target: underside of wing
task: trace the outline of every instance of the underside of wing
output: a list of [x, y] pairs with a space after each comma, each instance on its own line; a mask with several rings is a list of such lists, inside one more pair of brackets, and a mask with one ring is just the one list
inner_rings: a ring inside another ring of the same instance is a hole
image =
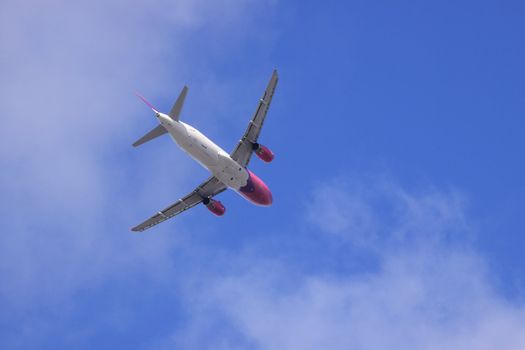
[[253, 146], [257, 141], [263, 125], [278, 81], [277, 71], [274, 70], [265, 92], [259, 102], [254, 115], [250, 121], [246, 130], [242, 138], [234, 150], [231, 154], [231, 157], [241, 165], [246, 167], [249, 162], [253, 151]]
[[200, 185], [193, 191], [189, 194], [168, 207], [157, 213], [142, 223], [132, 228], [131, 230], [141, 232], [164, 221], [181, 213], [186, 210], [191, 208], [200, 203], [206, 198], [210, 198], [224, 191], [227, 187], [215, 177], [212, 176]]

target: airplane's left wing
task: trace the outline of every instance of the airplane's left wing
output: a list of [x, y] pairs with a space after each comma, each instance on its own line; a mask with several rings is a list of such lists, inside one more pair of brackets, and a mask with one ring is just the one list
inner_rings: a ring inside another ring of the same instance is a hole
[[131, 229], [133, 231], [137, 231], [141, 232], [166, 220], [181, 213], [186, 210], [191, 208], [200, 203], [206, 198], [210, 198], [224, 191], [227, 187], [215, 177], [213, 175], [189, 194], [163, 210], [158, 212], [147, 220]]
[[236, 161], [242, 166], [246, 167], [250, 160], [253, 150], [253, 144], [257, 142], [260, 133], [265, 119], [278, 81], [278, 77], [277, 70], [274, 70], [270, 80], [264, 93], [257, 106], [255, 113], [250, 121], [246, 130], [242, 138], [239, 142], [234, 150], [231, 154], [232, 159]]

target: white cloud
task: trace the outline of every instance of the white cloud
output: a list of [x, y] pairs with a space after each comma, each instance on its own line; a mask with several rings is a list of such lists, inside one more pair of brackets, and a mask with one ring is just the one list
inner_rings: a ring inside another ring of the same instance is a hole
[[[374, 238], [376, 234], [374, 226], [374, 212], [372, 207], [373, 203], [371, 193], [368, 189], [357, 186], [350, 191], [346, 188], [350, 185], [342, 178], [338, 178], [329, 183], [321, 184], [313, 193], [312, 203], [323, 203], [323, 205], [316, 205], [308, 208], [308, 218], [310, 222], [322, 228], [325, 232], [342, 236], [348, 239], [352, 239], [356, 241], [360, 241], [364, 238], [368, 241]], [[362, 232], [367, 232], [368, 235], [372, 234], [373, 236], [363, 237]]]
[[[367, 266], [356, 272], [333, 268], [320, 272], [301, 269], [292, 262], [270, 257], [263, 259], [247, 255], [234, 260], [222, 268], [227, 272], [201, 287], [200, 297], [189, 312], [194, 316], [193, 325], [175, 334], [166, 344], [182, 345], [186, 348], [200, 348], [223, 343], [236, 344], [241, 348], [284, 349], [448, 349], [525, 349], [525, 306], [500, 296], [493, 286], [493, 277], [485, 260], [470, 247], [468, 235], [470, 231], [463, 197], [453, 190], [441, 192], [434, 189], [418, 193], [391, 183], [368, 181], [344, 184], [340, 180], [320, 186], [313, 194], [322, 209], [335, 197], [349, 199], [353, 205], [329, 206], [331, 213], [322, 213], [317, 217], [319, 234], [338, 232], [336, 238], [343, 247], [355, 244], [355, 236], [375, 233], [377, 238], [367, 243], [380, 245], [377, 250], [363, 244], [358, 249], [378, 260], [377, 266]], [[335, 227], [330, 221], [334, 217], [345, 219], [355, 214], [347, 212], [357, 207], [368, 213], [358, 213], [372, 220], [366, 225], [348, 223]], [[320, 245], [314, 254], [332, 254], [333, 260], [343, 264], [354, 259], [351, 252], [333, 251]], [[214, 334], [205, 330], [221, 323]], [[463, 237], [449, 237], [453, 233]]]
[[[456, 190], [440, 191], [430, 188], [414, 195], [400, 186], [393, 184], [384, 178], [376, 178], [370, 177], [365, 180], [353, 182], [344, 178], [338, 178], [320, 185], [313, 191], [312, 201], [323, 205], [310, 206], [307, 211], [308, 221], [324, 232], [335, 235], [361, 247], [374, 249], [381, 248], [388, 244], [405, 243], [409, 241], [417, 242], [420, 238], [426, 241], [458, 238], [464, 240], [470, 238], [472, 231], [465, 218], [465, 209], [466, 199]], [[421, 234], [422, 228], [426, 228], [425, 235]]]

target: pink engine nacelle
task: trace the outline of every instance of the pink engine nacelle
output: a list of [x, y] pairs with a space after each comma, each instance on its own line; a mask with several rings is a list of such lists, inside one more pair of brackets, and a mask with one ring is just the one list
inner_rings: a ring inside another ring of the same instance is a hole
[[217, 201], [212, 199], [208, 199], [204, 201], [204, 203], [209, 211], [213, 213], [213, 214], [217, 216], [221, 216], [225, 214], [226, 209], [224, 205], [219, 201]]
[[274, 159], [274, 153], [268, 148], [266, 146], [256, 143], [252, 146], [256, 154], [259, 158], [265, 162], [269, 163], [270, 162]]

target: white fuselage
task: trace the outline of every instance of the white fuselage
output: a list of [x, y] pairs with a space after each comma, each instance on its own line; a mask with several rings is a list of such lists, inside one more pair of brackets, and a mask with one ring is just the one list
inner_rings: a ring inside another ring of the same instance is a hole
[[207, 169], [224, 184], [237, 191], [242, 187], [246, 185], [249, 177], [247, 170], [231, 158], [230, 155], [199, 131], [190, 125], [180, 121], [175, 121], [165, 114], [158, 113], [157, 117], [161, 123], [181, 149], [182, 149], [200, 164]]

